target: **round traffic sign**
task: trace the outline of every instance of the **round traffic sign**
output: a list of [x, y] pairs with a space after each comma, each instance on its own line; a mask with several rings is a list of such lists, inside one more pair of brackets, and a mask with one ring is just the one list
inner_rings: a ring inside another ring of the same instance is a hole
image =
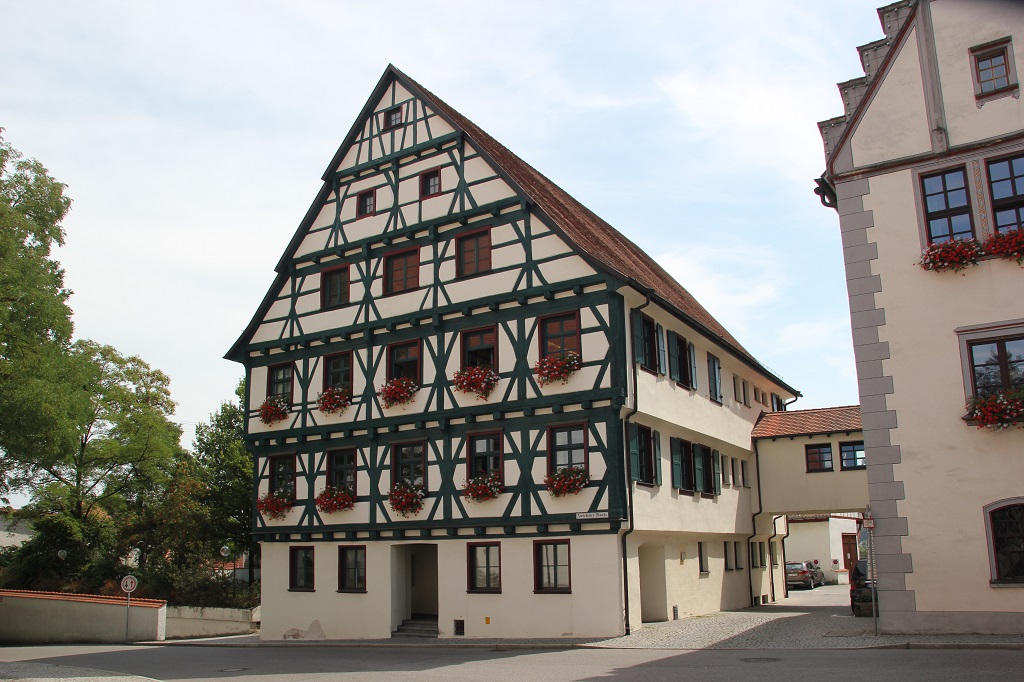
[[127, 593], [133, 592], [138, 586], [138, 582], [137, 578], [131, 575], [125, 575], [121, 581], [120, 586], [122, 590]]

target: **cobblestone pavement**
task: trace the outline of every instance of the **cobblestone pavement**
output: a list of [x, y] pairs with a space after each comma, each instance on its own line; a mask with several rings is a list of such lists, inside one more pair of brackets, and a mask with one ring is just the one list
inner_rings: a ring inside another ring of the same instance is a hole
[[16, 681], [21, 682], [54, 682], [54, 680], [79, 680], [83, 682], [149, 682], [150, 678], [146, 678], [112, 672], [76, 667], [27, 662], [6, 662], [0, 661], [0, 682]]

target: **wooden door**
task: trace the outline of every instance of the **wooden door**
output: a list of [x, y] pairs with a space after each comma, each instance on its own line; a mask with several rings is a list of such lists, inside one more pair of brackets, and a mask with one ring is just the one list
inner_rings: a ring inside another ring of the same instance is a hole
[[843, 559], [844, 568], [851, 572], [855, 566], [858, 559], [858, 555], [857, 534], [843, 534], [842, 535]]

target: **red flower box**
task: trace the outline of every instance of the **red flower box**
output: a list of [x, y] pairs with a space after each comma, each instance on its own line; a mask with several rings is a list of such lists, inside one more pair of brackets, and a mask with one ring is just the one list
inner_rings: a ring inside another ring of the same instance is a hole
[[453, 386], [458, 390], [464, 393], [476, 393], [480, 400], [486, 400], [500, 380], [500, 376], [490, 367], [469, 367], [455, 372], [453, 376]]
[[922, 251], [921, 259], [918, 264], [927, 271], [941, 271], [952, 270], [956, 272], [977, 264], [984, 253], [982, 247], [976, 239], [968, 238], [932, 243]]
[[271, 425], [288, 417], [290, 406], [286, 399], [282, 396], [277, 395], [273, 396], [269, 396], [261, 405], [259, 409], [259, 417], [260, 421], [267, 425]]
[[988, 428], [994, 430], [1003, 430], [1013, 427], [1024, 428], [1024, 388], [1010, 390], [971, 398], [967, 405], [967, 419], [973, 420], [978, 428]]
[[329, 514], [339, 511], [344, 511], [352, 509], [356, 501], [356, 497], [352, 489], [346, 486], [328, 486], [318, 495], [315, 501], [317, 509], [321, 512]]
[[481, 502], [497, 498], [505, 489], [502, 483], [498, 472], [491, 472], [491, 473], [472, 478], [467, 480], [464, 485], [463, 495], [468, 498], [474, 501]]
[[577, 494], [588, 485], [590, 479], [583, 467], [572, 466], [558, 469], [544, 477], [545, 488], [555, 497]]
[[398, 405], [404, 405], [411, 402], [419, 387], [415, 382], [408, 378], [403, 377], [390, 380], [381, 387], [378, 393], [384, 408], [388, 408]]
[[273, 493], [267, 493], [257, 499], [257, 510], [263, 515], [271, 519], [278, 520], [283, 519], [288, 511], [291, 507], [293, 502], [290, 495], [281, 491]]
[[581, 359], [579, 355], [571, 350], [563, 354], [551, 355], [537, 361], [534, 367], [538, 382], [541, 386], [558, 381], [565, 384], [573, 374], [581, 368]]
[[985, 253], [1008, 260], [1014, 260], [1024, 268], [1024, 230], [1018, 229], [995, 234], [988, 238], [984, 244]]
[[403, 481], [398, 483], [389, 491], [388, 498], [392, 510], [404, 517], [417, 514], [422, 510], [423, 506], [424, 491], [422, 486]]
[[328, 414], [341, 414], [352, 403], [352, 398], [348, 390], [338, 387], [329, 387], [318, 395], [317, 401], [318, 409], [322, 412]]

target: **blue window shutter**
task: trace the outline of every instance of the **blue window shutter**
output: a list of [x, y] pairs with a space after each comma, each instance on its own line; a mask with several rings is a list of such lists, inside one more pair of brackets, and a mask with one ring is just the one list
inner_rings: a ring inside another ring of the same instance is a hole
[[678, 337], [674, 332], [668, 331], [666, 340], [668, 348], [668, 371], [670, 379], [676, 381], [680, 381], [680, 363]]
[[656, 338], [658, 357], [658, 362], [657, 371], [661, 374], [665, 374], [667, 370], [666, 353], [664, 330], [662, 326], [659, 323], [656, 327]]
[[703, 446], [696, 444], [692, 444], [692, 455], [694, 471], [694, 490], [698, 492], [704, 492], [704, 467]]
[[643, 328], [641, 314], [636, 310], [631, 311], [632, 323], [633, 348], [634, 356], [634, 361], [645, 364], [645, 348], [643, 336]]
[[652, 436], [654, 443], [653, 450], [655, 482], [658, 486], [662, 485], [662, 473], [661, 450], [661, 446], [660, 435], [658, 431], [653, 431]]
[[683, 488], [682, 471], [682, 462], [681, 441], [675, 438], [670, 438], [671, 467], [672, 487], [678, 489]]
[[631, 472], [631, 479], [635, 481], [639, 481], [640, 470], [639, 451], [639, 443], [638, 430], [635, 424], [630, 423], [628, 426], [629, 449]]
[[691, 389], [698, 389], [696, 366], [697, 368], [695, 348], [692, 343], [688, 343], [687, 349], [688, 349], [690, 373], [690, 380], [689, 385]]
[[714, 486], [716, 495], [720, 495], [722, 490], [721, 483], [721, 459], [719, 451], [713, 449], [712, 456], [714, 471]]

